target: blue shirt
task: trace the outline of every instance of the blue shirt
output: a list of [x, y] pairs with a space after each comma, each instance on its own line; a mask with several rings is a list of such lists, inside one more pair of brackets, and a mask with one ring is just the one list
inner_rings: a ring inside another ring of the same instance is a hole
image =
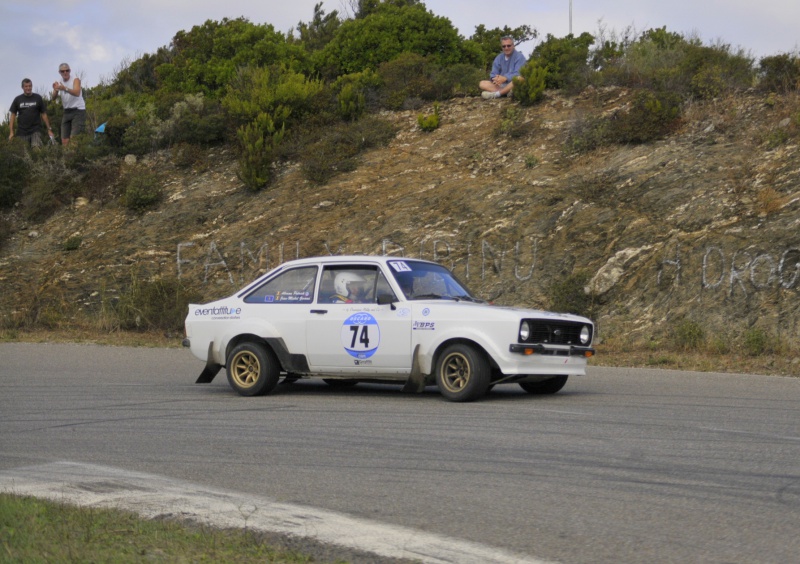
[[507, 61], [504, 53], [501, 53], [496, 57], [493, 63], [490, 78], [492, 79], [496, 76], [501, 75], [506, 77], [510, 81], [516, 76], [518, 76], [521, 68], [526, 63], [526, 58], [521, 52], [514, 50]]

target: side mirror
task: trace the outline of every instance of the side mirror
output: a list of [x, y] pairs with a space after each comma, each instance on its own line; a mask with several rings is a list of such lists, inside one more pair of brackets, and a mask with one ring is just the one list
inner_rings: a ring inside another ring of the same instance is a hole
[[379, 294], [377, 297], [377, 305], [384, 305], [391, 304], [391, 309], [395, 311], [396, 307], [394, 304], [397, 301], [394, 295], [390, 294]]

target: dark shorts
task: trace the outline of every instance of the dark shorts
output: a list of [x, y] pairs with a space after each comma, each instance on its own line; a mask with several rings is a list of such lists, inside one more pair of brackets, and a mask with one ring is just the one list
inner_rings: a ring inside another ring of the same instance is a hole
[[29, 135], [18, 135], [17, 137], [21, 139], [27, 143], [32, 147], [42, 147], [42, 140], [41, 133], [37, 131]]
[[61, 139], [68, 139], [83, 132], [86, 119], [86, 110], [70, 109], [65, 109], [63, 115], [61, 127]]

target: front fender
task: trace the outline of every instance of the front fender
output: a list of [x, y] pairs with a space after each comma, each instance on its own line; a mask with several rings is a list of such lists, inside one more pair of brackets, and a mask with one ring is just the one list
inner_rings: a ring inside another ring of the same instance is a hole
[[485, 334], [485, 327], [480, 330], [464, 325], [455, 325], [451, 327], [444, 327], [442, 331], [437, 331], [435, 339], [426, 339], [420, 342], [418, 359], [420, 371], [425, 374], [431, 374], [434, 368], [433, 364], [436, 352], [442, 345], [450, 341], [471, 341], [482, 348], [495, 362], [502, 357], [503, 352], [496, 344], [497, 339], [488, 339]]

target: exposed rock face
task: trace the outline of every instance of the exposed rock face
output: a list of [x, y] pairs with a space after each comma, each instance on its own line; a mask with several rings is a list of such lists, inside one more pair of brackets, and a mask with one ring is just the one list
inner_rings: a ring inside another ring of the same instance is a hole
[[[800, 104], [796, 96], [774, 97], [769, 105], [756, 93], [689, 106], [682, 128], [671, 137], [648, 145], [607, 147], [583, 156], [569, 156], [562, 151], [567, 134], [586, 115], [612, 114], [625, 106], [629, 93], [623, 89], [589, 90], [574, 99], [552, 94], [538, 106], [526, 110], [506, 100], [459, 99], [440, 104], [441, 126], [430, 134], [418, 129], [415, 111], [384, 114], [400, 131], [389, 147], [365, 154], [358, 169], [335, 177], [327, 186], [306, 182], [296, 164], [284, 166], [273, 186], [256, 195], [245, 192], [237, 178], [235, 156], [231, 150], [211, 150], [202, 172], [186, 173], [171, 164], [168, 152], [154, 155], [138, 163], [161, 173], [168, 197], [159, 209], [137, 216], [114, 204], [78, 203], [42, 224], [19, 230], [0, 250], [3, 312], [26, 307], [36, 292], [53, 292], [90, 310], [127, 283], [132, 269], [153, 275], [178, 276], [203, 288], [207, 299], [228, 295], [258, 274], [292, 257], [333, 253], [393, 254], [437, 260], [450, 267], [480, 295], [498, 303], [550, 308], [548, 287], [570, 275], [586, 273], [602, 335], [621, 334], [644, 338], [683, 317], [698, 321], [708, 332], [740, 331], [755, 325], [785, 339], [797, 340], [800, 281], [800, 162], [797, 145]], [[789, 132], [788, 141], [771, 148], [770, 133], [779, 129]], [[61, 242], [76, 235], [82, 238], [79, 249], [65, 253]]]

